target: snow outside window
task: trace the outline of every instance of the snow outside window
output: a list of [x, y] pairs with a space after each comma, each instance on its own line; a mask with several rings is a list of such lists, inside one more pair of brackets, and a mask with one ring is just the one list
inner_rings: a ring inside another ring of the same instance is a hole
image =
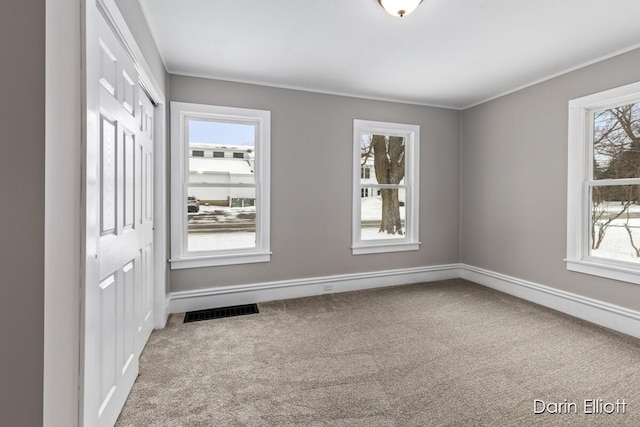
[[569, 101], [568, 223], [567, 268], [571, 270], [640, 284], [640, 197], [640, 82]]
[[420, 127], [415, 125], [359, 120], [355, 119], [354, 124], [353, 147], [353, 224], [352, 251], [354, 255], [374, 253], [415, 250], [419, 249], [418, 211], [419, 155]]
[[[172, 170], [171, 198], [172, 220], [171, 265], [172, 269], [260, 262], [270, 261], [269, 216], [270, 112], [266, 111], [176, 102], [171, 102], [172, 138], [171, 142]], [[195, 155], [205, 152], [214, 154], [210, 156]]]

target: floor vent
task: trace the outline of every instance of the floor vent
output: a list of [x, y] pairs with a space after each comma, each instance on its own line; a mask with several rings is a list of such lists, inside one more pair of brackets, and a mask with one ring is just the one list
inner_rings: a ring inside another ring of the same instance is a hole
[[185, 314], [184, 323], [208, 320], [229, 317], [239, 316], [260, 313], [256, 304], [250, 304], [246, 305], [242, 305], [227, 307], [208, 309], [188, 312]]

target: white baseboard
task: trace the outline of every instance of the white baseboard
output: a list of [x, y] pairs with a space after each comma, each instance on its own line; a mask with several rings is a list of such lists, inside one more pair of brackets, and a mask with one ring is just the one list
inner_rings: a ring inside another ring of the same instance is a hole
[[549, 308], [640, 339], [640, 312], [564, 291], [472, 266], [461, 264], [459, 277]]
[[188, 311], [318, 295], [442, 280], [462, 278], [476, 283], [593, 323], [640, 339], [640, 312], [524, 280], [465, 264], [448, 264], [436, 266], [330, 276], [250, 284], [170, 293], [168, 301], [170, 313], [179, 313]]
[[459, 278], [459, 264], [434, 266], [340, 275], [270, 282], [179, 292], [170, 293], [170, 312], [174, 313], [229, 306], [318, 295], [322, 294], [343, 292], [450, 279]]

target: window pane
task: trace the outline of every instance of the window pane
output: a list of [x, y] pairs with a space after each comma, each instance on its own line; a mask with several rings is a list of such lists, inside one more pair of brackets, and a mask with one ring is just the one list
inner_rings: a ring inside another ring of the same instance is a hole
[[[361, 240], [397, 239], [401, 239], [405, 238], [406, 230], [406, 189], [391, 189], [363, 188], [361, 192]], [[383, 212], [385, 212], [384, 218], [383, 222]]]
[[593, 132], [593, 149], [594, 155], [593, 164], [594, 170], [593, 179], [639, 178], [640, 174], [640, 103], [635, 103], [600, 111], [593, 112], [594, 127]]
[[188, 252], [235, 249], [240, 248], [253, 248], [256, 244], [256, 227], [255, 188], [243, 188], [189, 187], [188, 214], [188, 238], [187, 248]]
[[590, 255], [598, 257], [640, 263], [640, 207], [638, 203], [640, 195], [640, 185], [622, 185], [618, 186], [607, 186], [591, 187]]
[[361, 184], [403, 184], [405, 173], [405, 138], [403, 137], [384, 135], [378, 135], [370, 133], [361, 133]]
[[255, 126], [251, 124], [223, 122], [189, 119], [189, 150], [192, 154], [189, 158], [189, 182], [218, 183], [255, 183], [254, 165], [255, 143]]

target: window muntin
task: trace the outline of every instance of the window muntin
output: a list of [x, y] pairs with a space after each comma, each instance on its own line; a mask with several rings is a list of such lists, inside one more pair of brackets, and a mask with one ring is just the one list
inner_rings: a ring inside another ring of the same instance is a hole
[[639, 283], [640, 257], [640, 82], [570, 101], [569, 122], [568, 220], [567, 269], [622, 280]]
[[[184, 268], [200, 266], [269, 261], [269, 246], [269, 116], [269, 111], [241, 109], [172, 102], [172, 156], [182, 158], [172, 170], [172, 268]], [[203, 157], [185, 154], [200, 151], [210, 153]], [[197, 207], [186, 201], [194, 198], [198, 199]]]
[[353, 253], [358, 254], [405, 250], [415, 250], [419, 249], [418, 234], [418, 212], [419, 126], [391, 123], [354, 120], [354, 181], [353, 232]]

